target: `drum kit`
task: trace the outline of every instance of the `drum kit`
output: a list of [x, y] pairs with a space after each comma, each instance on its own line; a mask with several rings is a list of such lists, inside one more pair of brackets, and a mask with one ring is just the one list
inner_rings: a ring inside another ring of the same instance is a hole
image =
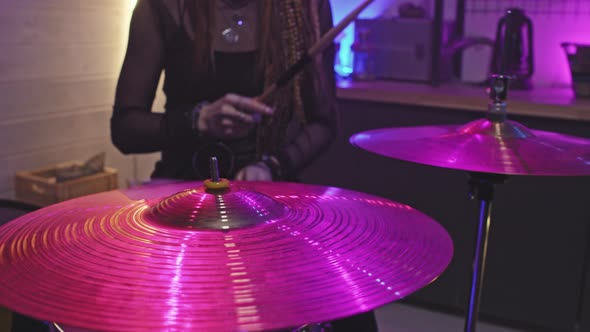
[[[230, 182], [218, 177], [216, 160], [212, 160], [212, 177], [204, 182], [170, 181], [91, 195], [52, 205], [17, 218], [0, 228], [0, 305], [17, 312], [62, 326], [104, 331], [248, 331], [290, 329], [313, 331], [304, 324], [330, 321], [368, 311], [404, 297], [436, 280], [449, 264], [453, 254], [452, 239], [436, 221], [407, 205], [363, 193], [332, 187], [280, 182]], [[481, 202], [469, 303], [464, 331], [475, 331], [484, 274], [494, 187], [511, 175], [548, 176], [590, 176], [590, 140], [531, 129], [506, 119], [507, 76], [494, 76], [488, 117], [462, 126], [438, 126], [380, 129], [359, 133], [350, 138], [352, 144], [368, 151], [400, 160], [470, 172], [473, 195]], [[317, 331], [330, 330], [323, 325]]]
[[[369, 311], [405, 297], [435, 281], [446, 269], [453, 255], [453, 242], [445, 229], [434, 220], [410, 206], [367, 194], [334, 187], [282, 182], [230, 182], [218, 176], [217, 161], [213, 158], [210, 179], [203, 182], [166, 181], [81, 197], [46, 207], [13, 220], [0, 228], [0, 306], [37, 319], [53, 322], [58, 330], [127, 331], [330, 331], [329, 325], [323, 323]], [[460, 126], [439, 126], [379, 129], [356, 134], [350, 140], [353, 145], [374, 153], [405, 161], [469, 172], [473, 196], [481, 202], [465, 331], [475, 332], [484, 274], [494, 188], [510, 175], [547, 176], [590, 176], [590, 140], [531, 129], [507, 119], [506, 101], [509, 77], [493, 76], [488, 117]], [[309, 54], [319, 53], [322, 45]]]

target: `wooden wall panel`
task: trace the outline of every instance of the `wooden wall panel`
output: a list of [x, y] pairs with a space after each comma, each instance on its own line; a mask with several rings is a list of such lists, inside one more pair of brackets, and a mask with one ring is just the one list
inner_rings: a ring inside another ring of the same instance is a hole
[[112, 39], [114, 37], [122, 37], [120, 32], [127, 29], [127, 21], [128, 13], [124, 8], [109, 7], [86, 9], [82, 12], [79, 8], [43, 8], [43, 2], [25, 5], [19, 1], [17, 6], [12, 9], [0, 12], [0, 29], [13, 31], [14, 33], [0, 35], [0, 43], [28, 44], [61, 43], [67, 44], [123, 42], [123, 38]]
[[61, 78], [68, 77], [85, 77], [101, 75], [115, 76], [119, 71], [122, 57], [121, 45], [117, 44], [67, 44], [25, 45], [13, 44], [3, 45], [2, 49], [9, 49], [9, 52], [0, 52], [0, 81], [12, 81], [26, 79]]
[[67, 144], [71, 142], [102, 138], [106, 137], [105, 133], [108, 126], [111, 111], [102, 107], [97, 109], [88, 107], [82, 110], [76, 110], [55, 114], [29, 117], [8, 121], [3, 121], [0, 125], [0, 141], [14, 141], [14, 137], [18, 137], [17, 144], [11, 144], [3, 146], [0, 150], [0, 157], [8, 155], [34, 151]]
[[76, 110], [81, 110], [87, 107], [96, 107], [100, 106], [111, 107], [113, 101], [116, 82], [116, 76], [102, 77], [59, 79], [52, 78], [46, 79], [31, 79], [0, 82], [0, 111], [0, 126], [2, 121], [37, 115], [56, 115], [63, 111], [70, 112]]
[[[148, 177], [159, 154], [150, 154], [138, 156], [124, 156], [113, 147], [110, 139], [109, 124], [117, 78], [125, 51], [132, 0], [104, 0], [96, 1], [64, 0], [0, 0], [0, 98], [0, 197], [14, 198], [13, 178], [16, 171], [36, 168], [71, 160], [84, 160], [101, 151], [107, 151], [107, 165], [118, 169], [120, 186], [125, 186], [130, 179], [140, 182]], [[154, 104], [156, 110], [161, 110], [163, 101], [161, 96]]]

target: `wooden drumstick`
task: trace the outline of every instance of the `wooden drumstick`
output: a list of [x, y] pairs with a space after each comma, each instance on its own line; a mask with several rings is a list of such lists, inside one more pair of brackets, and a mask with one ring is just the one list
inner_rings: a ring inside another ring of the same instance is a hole
[[374, 0], [366, 0], [350, 13], [339, 23], [322, 36], [305, 54], [305, 55], [294, 64], [283, 74], [280, 77], [277, 81], [265, 89], [265, 90], [257, 99], [262, 101], [269, 97], [275, 90], [286, 85], [293, 77], [303, 69], [303, 67], [312, 61], [313, 57], [325, 49], [337, 36], [340, 33]]

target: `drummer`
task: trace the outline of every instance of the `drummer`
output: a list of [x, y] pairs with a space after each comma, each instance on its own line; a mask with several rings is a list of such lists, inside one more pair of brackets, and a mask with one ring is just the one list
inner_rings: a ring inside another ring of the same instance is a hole
[[[306, 1], [302, 0], [273, 1], [241, 0], [196, 1], [186, 0], [139, 0], [132, 19], [128, 47], [119, 78], [111, 124], [112, 142], [124, 154], [161, 151], [162, 155], [151, 176], [157, 178], [203, 179], [208, 176], [208, 159], [214, 155], [220, 160], [221, 175], [230, 179], [249, 180], [296, 180], [301, 170], [323, 151], [335, 137], [336, 121], [335, 85], [333, 71], [334, 48], [327, 51], [287, 86], [263, 101], [255, 98], [305, 52], [332, 24], [330, 4], [327, 0]], [[165, 71], [164, 90], [167, 103], [163, 114], [151, 109], [160, 76]]]
[[[337, 116], [333, 69], [334, 47], [319, 56], [287, 85], [264, 100], [256, 98], [307, 51], [333, 25], [329, 0], [295, 0], [273, 1], [251, 0], [139, 0], [132, 16], [128, 47], [118, 82], [111, 124], [112, 141], [121, 152], [127, 154], [161, 152], [161, 160], [156, 163], [152, 178], [203, 179], [208, 176], [208, 160], [213, 155], [219, 159], [220, 172], [223, 177], [239, 180], [273, 180], [296, 181], [303, 168], [310, 164], [336, 138]], [[373, 312], [333, 323], [335, 331], [377, 331]], [[162, 71], [165, 75], [163, 89], [166, 96], [166, 106], [162, 113], [151, 108]]]

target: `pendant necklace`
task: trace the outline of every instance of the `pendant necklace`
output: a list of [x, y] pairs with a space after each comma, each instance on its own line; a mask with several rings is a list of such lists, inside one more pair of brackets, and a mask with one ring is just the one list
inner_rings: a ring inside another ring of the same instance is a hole
[[244, 16], [240, 10], [244, 8], [251, 0], [221, 0], [232, 12], [230, 19], [226, 17], [226, 22], [227, 26], [222, 29], [221, 33], [224, 41], [230, 44], [235, 44], [239, 42], [240, 38], [240, 33], [243, 33], [246, 26], [246, 21]]

